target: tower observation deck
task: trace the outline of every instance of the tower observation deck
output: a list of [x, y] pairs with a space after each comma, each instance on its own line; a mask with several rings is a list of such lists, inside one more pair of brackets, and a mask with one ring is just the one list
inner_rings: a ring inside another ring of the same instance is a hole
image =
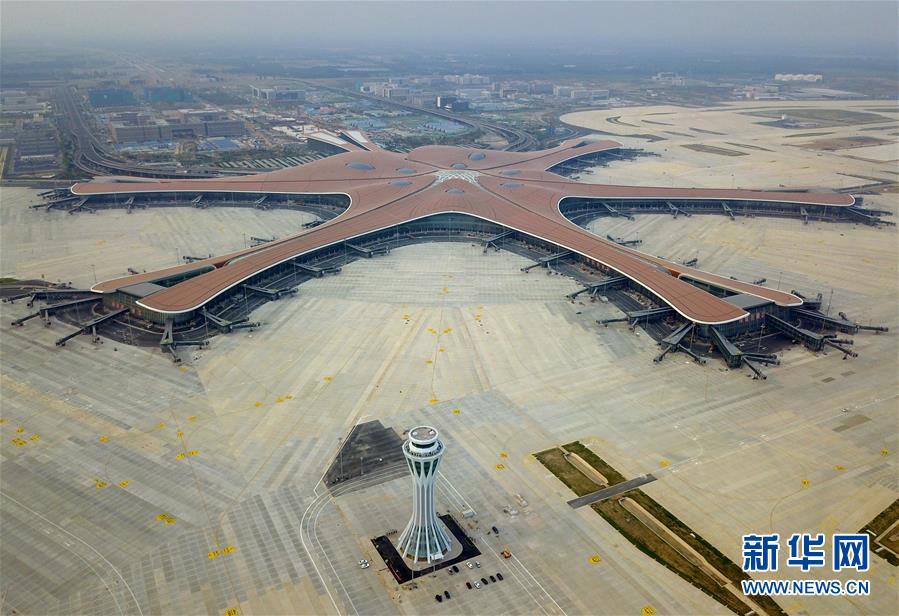
[[437, 429], [427, 426], [418, 426], [409, 431], [407, 440], [402, 447], [411, 473], [413, 490], [413, 511], [409, 522], [399, 538], [397, 546], [400, 555], [418, 562], [425, 561], [429, 563], [443, 558], [451, 548], [452, 539], [438, 519], [436, 513], [434, 495], [437, 467], [445, 451], [444, 444], [439, 440]]

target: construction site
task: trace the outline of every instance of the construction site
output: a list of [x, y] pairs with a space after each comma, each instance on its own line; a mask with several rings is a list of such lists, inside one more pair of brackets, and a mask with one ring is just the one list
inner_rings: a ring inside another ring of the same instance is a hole
[[[226, 178], [128, 181], [99, 179], [53, 190], [2, 188], [3, 358], [3, 613], [594, 613], [597, 588], [607, 613], [733, 613], [741, 607], [638, 547], [623, 528], [573, 501], [595, 489], [553, 473], [545, 458], [559, 447], [601, 464], [599, 485], [615, 491], [603, 507], [625, 509], [649, 528], [676, 521], [700, 538], [686, 541], [718, 567], [704, 570], [722, 589], [728, 582], [724, 561], [740, 562], [740, 536], [748, 532], [858, 532], [897, 500], [897, 251], [895, 161], [846, 158], [843, 151], [794, 146], [778, 126], [761, 126], [741, 109], [645, 108], [594, 111], [573, 119], [599, 134], [533, 153], [429, 146], [401, 154], [381, 150], [359, 133], [342, 154], [274, 172]], [[407, 429], [425, 421], [439, 430], [448, 450], [436, 484], [437, 508], [470, 537], [479, 554], [459, 562], [459, 574], [440, 569], [402, 582], [383, 564], [373, 537], [393, 538], [408, 513], [408, 480], [395, 446]], [[872, 556], [870, 596], [778, 598], [747, 606], [762, 613], [894, 613], [897, 603], [888, 531]], [[715, 153], [726, 141], [744, 145], [742, 157]], [[894, 131], [899, 113], [882, 111], [884, 131]], [[848, 115], [838, 137], [858, 131]]]

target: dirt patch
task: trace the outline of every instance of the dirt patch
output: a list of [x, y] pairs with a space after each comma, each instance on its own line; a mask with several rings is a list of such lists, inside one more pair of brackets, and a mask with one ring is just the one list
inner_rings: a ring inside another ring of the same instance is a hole
[[832, 151], [893, 143], [889, 140], [866, 136], [850, 136], [848, 137], [839, 137], [824, 139], [819, 139], [807, 142], [790, 144], [798, 147], [826, 151]]
[[[842, 126], [856, 124], [864, 124], [878, 122], [889, 122], [891, 118], [876, 113], [837, 109], [793, 108], [785, 108], [751, 112], [746, 114], [757, 117], [781, 119], [785, 116], [789, 121], [813, 122], [823, 126]], [[788, 124], [783, 126], [789, 128]]]
[[755, 145], [744, 144], [731, 142], [726, 142], [730, 145], [761, 151], [770, 152], [774, 152], [774, 150], [759, 146]]
[[732, 157], [743, 156], [747, 155], [747, 153], [735, 150], [732, 150], [715, 146], [700, 144], [689, 144], [681, 146], [694, 151]]

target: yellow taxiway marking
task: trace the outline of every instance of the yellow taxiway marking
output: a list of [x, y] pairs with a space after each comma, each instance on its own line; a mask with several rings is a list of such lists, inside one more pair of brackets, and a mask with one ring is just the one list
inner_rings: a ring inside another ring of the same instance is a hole
[[186, 457], [190, 456], [190, 457], [194, 456], [199, 455], [200, 452], [197, 450], [192, 450], [184, 452], [183, 452], [176, 455], [176, 459], [183, 459]]
[[25, 428], [23, 427], [18, 427], [16, 430], [17, 433], [23, 433], [25, 432]]
[[239, 616], [239, 610], [236, 608], [229, 608], [223, 612], [223, 616]]
[[441, 347], [439, 349], [438, 347], [438, 352], [442, 353], [445, 352], [445, 348]]
[[439, 401], [440, 400], [435, 397], [429, 400], [429, 404], [433, 405], [438, 403]]
[[508, 457], [508, 453], [505, 451], [501, 451], [498, 455], [502, 458], [506, 458]]
[[99, 437], [99, 441], [105, 443], [109, 441], [109, 437], [104, 435]]
[[208, 552], [207, 555], [209, 559], [214, 559], [233, 552], [237, 549], [233, 546], [226, 546], [226, 547]]
[[197, 417], [193, 415], [192, 416], [188, 416], [186, 419], [189, 421], [196, 421]]
[[810, 480], [806, 479], [804, 479], [801, 481], [803, 489], [804, 488], [808, 488], [810, 485]]
[[14, 444], [18, 447], [18, 446], [22, 446], [27, 445], [27, 442], [20, 438], [14, 438], [10, 441]]
[[41, 438], [39, 434], [34, 434], [28, 438], [32, 441], [37, 441]]
[[504, 470], [505, 468], [504, 464], [500, 463], [495, 465], [496, 470]]
[[840, 470], [838, 471], [845, 470], [845, 466], [843, 465], [835, 465], [834, 468], [836, 470]]
[[108, 482], [103, 481], [99, 480], [95, 480], [95, 487], [96, 489], [100, 489], [104, 488], [108, 486]]
[[433, 360], [429, 359], [424, 361], [426, 362], [425, 363], [429, 365], [433, 364]]
[[599, 564], [601, 561], [602, 563], [602, 559], [598, 554], [594, 554], [589, 557], [589, 562], [592, 564]]
[[154, 426], [158, 429], [163, 429], [165, 428], [165, 424], [164, 422], [160, 422]]
[[452, 408], [452, 413], [455, 414], [460, 414], [461, 412], [462, 411], [458, 408], [454, 408], [453, 410]]
[[641, 610], [641, 615], [644, 616], [653, 616], [657, 613], [654, 607], [650, 605], [645, 605]]
[[452, 333], [453, 329], [452, 327], [448, 327], [443, 330], [443, 333], [446, 334]]
[[130, 481], [128, 480], [124, 480], [116, 484], [121, 488], [126, 488], [130, 483]]
[[666, 459], [662, 459], [661, 461], [660, 459], [659, 466], [662, 467], [666, 467], [670, 465], [670, 461]]
[[254, 406], [258, 408], [263, 406], [263, 403], [260, 401], [256, 401], [258, 402], [255, 402]]
[[891, 452], [887, 449], [885, 448], [880, 450], [880, 455], [883, 456], [888, 456], [890, 453]]
[[0, 425], [4, 424], [8, 421], [4, 418], [0, 418]]
[[325, 376], [323, 379], [324, 381], [329, 382], [333, 380], [333, 377], [331, 376]]

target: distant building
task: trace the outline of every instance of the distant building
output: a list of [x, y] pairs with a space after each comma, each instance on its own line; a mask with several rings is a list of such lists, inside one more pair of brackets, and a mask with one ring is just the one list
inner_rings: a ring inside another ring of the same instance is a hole
[[269, 103], [299, 102], [304, 100], [304, 92], [301, 90], [283, 87], [261, 88], [255, 86], [251, 86], [253, 98]]
[[436, 98], [436, 108], [449, 108], [450, 105], [458, 100], [457, 96], [451, 95], [438, 95]]
[[773, 80], [780, 82], [808, 82], [815, 83], [823, 80], [823, 75], [819, 74], [776, 74]]
[[192, 94], [186, 89], [181, 87], [161, 86], [144, 87], [144, 100], [149, 103], [183, 103], [192, 101]]
[[470, 101], [485, 100], [490, 98], [491, 94], [489, 90], [482, 88], [461, 88], [456, 91], [456, 95], [461, 99], [465, 99]]
[[552, 92], [554, 96], [565, 98], [570, 98], [572, 90], [575, 89], [571, 86], [555, 85]]
[[686, 82], [685, 78], [673, 72], [659, 72], [650, 79], [655, 82], [665, 85], [674, 86], [685, 86]]
[[546, 82], [536, 82], [530, 84], [530, 92], [534, 94], [553, 94], [553, 84]]
[[575, 88], [571, 90], [569, 95], [571, 99], [583, 101], [606, 100], [609, 98], [610, 92], [608, 89]]
[[243, 120], [231, 118], [222, 110], [179, 110], [165, 113], [161, 118], [144, 113], [133, 112], [116, 114], [110, 121], [108, 127], [112, 140], [117, 143], [136, 143], [152, 141], [166, 141], [210, 137], [237, 137], [245, 134], [245, 125]]
[[4, 90], [0, 92], [0, 111], [5, 115], [9, 114], [20, 115], [31, 115], [37, 113], [43, 113], [49, 111], [50, 107], [49, 103], [41, 100], [37, 95], [21, 90]]
[[133, 94], [130, 90], [117, 88], [100, 88], [90, 90], [88, 94], [89, 101], [91, 106], [97, 108], [123, 106], [132, 106], [138, 104]]
[[460, 75], [447, 75], [443, 77], [445, 81], [459, 85], [485, 85], [490, 84], [491, 80], [488, 76], [473, 74], [466, 74]]

